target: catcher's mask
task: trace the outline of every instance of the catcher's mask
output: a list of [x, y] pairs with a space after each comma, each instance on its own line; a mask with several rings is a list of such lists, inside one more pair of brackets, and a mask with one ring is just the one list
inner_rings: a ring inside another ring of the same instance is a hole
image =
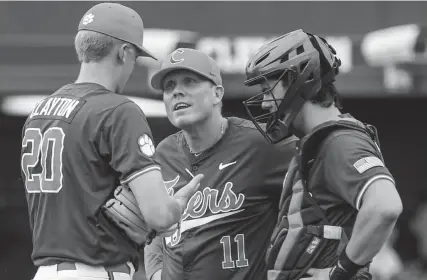
[[[335, 56], [336, 52], [323, 38], [305, 32], [301, 30], [297, 30], [277, 38], [261, 47], [249, 60], [246, 67], [246, 78], [245, 85], [249, 87], [263, 83], [269, 84], [268, 80], [276, 80], [272, 87], [248, 99], [243, 102], [249, 117], [258, 129], [270, 143], [277, 143], [292, 135], [292, 123], [306, 101], [314, 98], [324, 84], [329, 84], [334, 81], [341, 63], [339, 59]], [[275, 102], [277, 110], [266, 113], [260, 110], [263, 102]], [[275, 86], [282, 86], [282, 83], [286, 83], [287, 89], [283, 97], [277, 98], [273, 93]], [[273, 97], [265, 100], [266, 95]]]

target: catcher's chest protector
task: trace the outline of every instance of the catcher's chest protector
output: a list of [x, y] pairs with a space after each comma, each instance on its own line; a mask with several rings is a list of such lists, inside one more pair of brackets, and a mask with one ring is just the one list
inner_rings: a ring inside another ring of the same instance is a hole
[[314, 159], [322, 148], [322, 144], [334, 130], [353, 129], [367, 133], [376, 144], [378, 140], [375, 128], [361, 123], [354, 119], [344, 119], [342, 120], [325, 123], [301, 140], [298, 150], [298, 154], [292, 159], [285, 179], [279, 207], [280, 211], [277, 224], [271, 239], [271, 244], [267, 252], [268, 280], [296, 280], [301, 278], [313, 264], [326, 245], [327, 239], [339, 241], [338, 255], [348, 241], [348, 237], [342, 227], [330, 225], [326, 215], [309, 192], [305, 178], [308, 178], [310, 159]]

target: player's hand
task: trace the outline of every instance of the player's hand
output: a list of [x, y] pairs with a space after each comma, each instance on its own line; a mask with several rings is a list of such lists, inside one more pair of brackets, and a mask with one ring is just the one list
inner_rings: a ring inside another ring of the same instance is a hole
[[312, 268], [308, 270], [306, 274], [312, 276], [310, 277], [302, 278], [299, 280], [330, 280], [329, 275], [331, 268], [319, 269]]
[[176, 231], [178, 228], [178, 224], [176, 224], [167, 229], [163, 231], [158, 231], [156, 235], [156, 236], [163, 237], [169, 237], [173, 235]]
[[[318, 269], [310, 268], [307, 272], [308, 275], [313, 276], [311, 277], [302, 278], [299, 280], [330, 280], [330, 273], [332, 268]], [[366, 270], [360, 269], [357, 274], [352, 277], [351, 276], [351, 280], [371, 280], [373, 276], [369, 273], [367, 269]], [[344, 280], [348, 280], [346, 279], [341, 279]]]
[[204, 176], [203, 174], [198, 174], [186, 185], [179, 190], [179, 191], [175, 193], [174, 197], [178, 202], [181, 206], [182, 211], [183, 213], [187, 205], [188, 201], [194, 194], [197, 191]]

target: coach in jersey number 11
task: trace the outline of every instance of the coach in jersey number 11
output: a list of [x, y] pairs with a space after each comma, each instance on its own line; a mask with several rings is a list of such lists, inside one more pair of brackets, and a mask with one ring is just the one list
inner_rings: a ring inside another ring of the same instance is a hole
[[294, 151], [295, 138], [287, 140], [275, 146], [268, 144], [250, 121], [235, 117], [226, 118], [222, 114], [222, 100], [224, 93], [219, 67], [213, 59], [201, 51], [191, 49], [181, 48], [176, 50], [163, 60], [160, 70], [153, 75], [151, 82], [153, 87], [161, 91], [169, 121], [181, 131], [166, 138], [158, 145], [155, 158], [161, 164], [163, 178], [170, 194], [176, 193], [194, 176], [201, 173], [205, 176], [200, 188], [189, 200], [181, 221], [181, 225], [171, 237], [157, 238], [150, 245], [145, 247], [145, 262], [148, 280], [181, 280], [188, 279], [225, 280], [266, 279], [265, 255], [277, 216], [278, 200], [289, 161]]

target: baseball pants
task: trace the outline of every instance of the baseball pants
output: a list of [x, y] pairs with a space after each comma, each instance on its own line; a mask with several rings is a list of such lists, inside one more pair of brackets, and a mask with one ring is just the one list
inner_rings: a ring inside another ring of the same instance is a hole
[[100, 266], [90, 266], [80, 263], [75, 263], [66, 262], [48, 266], [41, 266], [39, 267], [33, 280], [132, 280], [135, 270], [133, 266], [130, 262], [125, 264], [107, 268]]

